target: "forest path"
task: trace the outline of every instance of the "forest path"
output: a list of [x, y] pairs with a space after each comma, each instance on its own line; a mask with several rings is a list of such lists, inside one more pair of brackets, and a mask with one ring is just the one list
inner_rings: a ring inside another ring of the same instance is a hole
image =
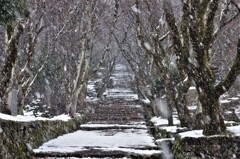
[[144, 111], [142, 106], [137, 102], [138, 96], [130, 88], [130, 83], [133, 79], [131, 74], [129, 73], [124, 65], [116, 65], [111, 79], [113, 80], [113, 85], [111, 89], [107, 89], [104, 94], [105, 98], [97, 103], [94, 107], [93, 112], [94, 112], [90, 117], [90, 121], [87, 123], [80, 126], [80, 130], [75, 132], [64, 135], [45, 143], [37, 149], [34, 150], [36, 158], [77, 158], [82, 158], [86, 157], [91, 158], [149, 158], [162, 158], [162, 152], [154, 142], [154, 138], [149, 134], [144, 117]]

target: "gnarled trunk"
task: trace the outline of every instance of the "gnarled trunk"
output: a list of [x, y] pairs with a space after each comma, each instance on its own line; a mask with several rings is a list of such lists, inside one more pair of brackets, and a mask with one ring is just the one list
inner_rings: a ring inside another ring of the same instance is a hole
[[13, 27], [13, 24], [10, 24], [6, 26], [6, 35], [5, 39], [6, 43], [6, 56], [5, 63], [2, 70], [1, 71], [0, 88], [1, 110], [2, 113], [11, 114], [11, 112], [8, 106], [7, 105], [7, 100], [8, 90], [11, 82], [12, 74], [12, 69], [13, 69], [17, 59], [18, 48], [17, 47], [20, 36], [23, 30], [22, 26], [18, 23], [16, 27]]
[[203, 134], [206, 135], [212, 135], [219, 134], [227, 130], [220, 112], [220, 106], [219, 99], [212, 96], [212, 93], [207, 93], [207, 91], [203, 93], [199, 93], [201, 94], [200, 102], [202, 103], [204, 120], [204, 125]]
[[219, 98], [219, 96], [215, 88], [215, 81], [213, 73], [211, 69], [207, 68], [207, 66], [203, 64], [203, 68], [201, 69], [197, 69], [196, 75], [197, 75], [194, 79], [196, 83], [198, 93], [199, 97], [199, 100], [202, 106], [203, 115], [204, 119], [204, 125], [203, 134], [206, 135], [214, 135], [219, 134], [225, 131], [226, 129], [223, 119], [221, 116]]

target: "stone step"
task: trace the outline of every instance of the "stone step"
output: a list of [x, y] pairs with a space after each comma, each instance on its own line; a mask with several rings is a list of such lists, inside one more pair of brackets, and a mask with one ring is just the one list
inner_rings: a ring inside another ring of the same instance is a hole
[[137, 100], [133, 99], [135, 100], [131, 99], [133, 100], [126, 100], [123, 98], [116, 98], [118, 99], [114, 98], [104, 98], [106, 99], [102, 99], [102, 101], [99, 101], [99, 104], [105, 104], [106, 105], [119, 103], [117, 104], [131, 104], [131, 105], [135, 104], [139, 102], [139, 100], [135, 99]]
[[[117, 113], [111, 112], [113, 113], [95, 113], [92, 115], [91, 116], [91, 117], [96, 118], [100, 117], [109, 118], [126, 118], [131, 119], [129, 118], [134, 118], [138, 117], [143, 118], [143, 116], [136, 112], [128, 113]], [[132, 114], [132, 113], [136, 113], [137, 114]]]
[[[63, 152], [65, 153], [57, 152], [43, 152], [35, 153], [34, 156], [35, 156], [34, 159], [46, 159], [49, 157], [55, 157], [55, 158], [59, 157], [63, 158], [76, 157], [88, 157], [103, 158], [107, 157], [114, 158], [119, 158], [128, 157], [134, 159], [162, 159], [162, 151], [158, 150], [144, 149], [146, 150], [141, 149], [121, 148], [118, 150], [99, 149], [95, 148], [97, 149], [89, 149], [81, 151], [73, 152]], [[148, 153], [151, 152], [153, 153]]]
[[102, 130], [117, 129], [122, 129], [120, 130], [127, 129], [147, 129], [146, 125], [140, 124], [141, 123], [137, 124], [96, 124], [90, 123], [88, 124], [82, 124], [80, 127], [81, 130], [91, 131], [94, 130]]
[[116, 122], [116, 124], [122, 123], [126, 124], [132, 122], [132, 121], [137, 122], [143, 121], [143, 119], [141, 118], [129, 118], [131, 119], [123, 118], [93, 118], [91, 121], [95, 123], [100, 123], [98, 122], [105, 123], [110, 123], [108, 124], [115, 122]]
[[[90, 116], [95, 117], [93, 116], [97, 117], [102, 117], [100, 116], [109, 117], [124, 117], [128, 118], [135, 117], [142, 117], [144, 116], [140, 115], [140, 113], [132, 111], [131, 113], [126, 113], [128, 112], [124, 113], [120, 113], [116, 112], [106, 113], [102, 112], [101, 114], [101, 112], [95, 113]], [[133, 114], [134, 113], [136, 114]]]
[[109, 121], [103, 120], [99, 120], [91, 121], [91, 123], [96, 124], [128, 124], [132, 122], [141, 122], [142, 120], [143, 119], [139, 120], [140, 119], [136, 120], [130, 120], [132, 121], [126, 120], [107, 120]]
[[137, 94], [132, 91], [131, 84], [133, 80], [133, 76], [126, 69], [123, 65], [116, 65], [114, 72], [111, 77], [113, 83], [104, 93], [102, 99], [97, 101], [93, 106], [92, 112], [89, 116], [89, 122], [86, 124], [82, 124], [79, 131], [64, 135], [50, 141], [44, 144], [37, 149], [34, 150], [35, 159], [44, 159], [85, 158], [93, 158], [95, 159], [100, 158], [111, 159], [115, 158], [130, 159], [162, 159], [163, 153], [160, 149], [160, 146], [156, 145], [154, 139], [148, 130], [144, 117], [144, 112], [143, 108], [139, 103]]

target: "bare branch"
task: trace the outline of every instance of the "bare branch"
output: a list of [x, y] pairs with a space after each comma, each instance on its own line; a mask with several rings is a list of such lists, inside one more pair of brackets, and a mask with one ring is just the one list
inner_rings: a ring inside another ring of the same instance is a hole
[[182, 44], [180, 38], [180, 34], [176, 24], [176, 22], [173, 14], [171, 2], [169, 0], [165, 0], [163, 1], [164, 3], [164, 8], [166, 19], [167, 22], [171, 31], [172, 37], [173, 42], [175, 43], [174, 47], [176, 51], [176, 55], [179, 56], [180, 56], [181, 51], [182, 53], [181, 47], [182, 49]]
[[169, 36], [170, 32], [169, 30], [166, 34], [161, 37], [160, 37], [158, 41], [161, 42], [163, 41]]
[[29, 78], [28, 82], [29, 81], [27, 85], [25, 86], [27, 86], [26, 91], [25, 93], [24, 91], [24, 96], [26, 97], [30, 91], [32, 87], [32, 86], [37, 78], [44, 68], [46, 64], [48, 61], [47, 59], [48, 59], [48, 55], [47, 58], [44, 62], [42, 65], [35, 74], [33, 78], [31, 79]]
[[211, 46], [213, 42], [214, 38], [213, 34], [214, 30], [214, 18], [218, 9], [219, 0], [212, 0], [209, 5], [209, 11], [207, 15], [206, 26], [206, 31], [204, 37], [203, 42], [202, 42], [204, 47], [209, 48], [209, 46]]
[[106, 47], [105, 46], [104, 52], [101, 59], [97, 65], [93, 70], [89, 76], [92, 77], [90, 76], [95, 75], [104, 62], [109, 52], [110, 45], [112, 41], [112, 36], [118, 19], [118, 16], [119, 4], [118, 0], [115, 0], [115, 7], [113, 17], [113, 23], [110, 28], [109, 35], [109, 36]]
[[[240, 14], [240, 8], [234, 1], [230, 1], [229, 4], [226, 4], [226, 6], [222, 11], [222, 13], [220, 19], [219, 26], [215, 32], [214, 33], [214, 38], [216, 38], [221, 30], [229, 24], [235, 20], [236, 20], [236, 19]], [[228, 9], [228, 5], [230, 5], [231, 2], [237, 9], [239, 11], [229, 19], [227, 20], [226, 21], [226, 17], [225, 17], [227, 13]]]
[[234, 62], [230, 69], [230, 70], [224, 79], [217, 85], [216, 86], [215, 88], [218, 95], [219, 96], [221, 95], [230, 89], [230, 88], [236, 79], [237, 77], [240, 73], [240, 38], [238, 41], [237, 52], [237, 54]]

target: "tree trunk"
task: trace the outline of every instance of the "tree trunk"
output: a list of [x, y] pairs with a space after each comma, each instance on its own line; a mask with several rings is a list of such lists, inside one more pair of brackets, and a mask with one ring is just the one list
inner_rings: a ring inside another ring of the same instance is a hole
[[25, 114], [23, 112], [23, 110], [25, 103], [25, 96], [21, 87], [18, 87], [18, 100], [17, 98], [18, 101], [17, 114], [21, 115]]
[[172, 111], [172, 106], [171, 108], [170, 104], [168, 104], [168, 112], [169, 110], [168, 119], [168, 126], [173, 126], [174, 125]]
[[84, 104], [84, 100], [86, 96], [86, 88], [88, 76], [90, 60], [90, 56], [89, 43], [90, 40], [86, 37], [86, 39], [84, 39], [82, 43], [83, 45], [83, 49], [81, 57], [80, 57], [78, 66], [77, 75], [74, 85], [73, 94], [71, 98], [71, 101], [67, 108], [67, 110], [71, 117], [75, 117], [77, 105], [79, 101], [80, 105], [80, 106]]
[[203, 114], [205, 117], [205, 122], [204, 120], [205, 126], [204, 124], [203, 134], [206, 135], [214, 135], [219, 134], [225, 131], [226, 131], [226, 127], [223, 120], [222, 116], [220, 114], [220, 107], [219, 100], [217, 99], [211, 98], [213, 99], [208, 100], [208, 102], [206, 102], [207, 100], [205, 99], [205, 103], [203, 100], [202, 102], [205, 106], [203, 108]]
[[[219, 134], [225, 131], [226, 129], [223, 119], [221, 115], [220, 108], [219, 97], [214, 87], [214, 83], [210, 81], [214, 81], [212, 80], [208, 80], [211, 78], [210, 77], [205, 77], [207, 78], [201, 78], [201, 80], [197, 79], [200, 81], [196, 81], [197, 89], [199, 95], [199, 99], [202, 106], [202, 108], [204, 119], [204, 125], [203, 134], [206, 135], [214, 135]], [[205, 82], [205, 79], [209, 79], [207, 80]]]
[[180, 101], [175, 100], [175, 104], [177, 111], [180, 122], [180, 126], [183, 127], [192, 128], [192, 123], [191, 119], [192, 121], [191, 115], [187, 107], [186, 96], [184, 95], [186, 94], [182, 95], [183, 96], [181, 100], [180, 98]]
[[200, 93], [200, 101], [202, 104], [204, 120], [204, 125], [203, 134], [206, 135], [214, 135], [219, 134], [225, 131], [226, 129], [223, 119], [220, 113], [220, 106], [219, 99], [214, 97], [212, 93], [209, 93], [210, 89], [205, 92]]
[[17, 24], [17, 25], [14, 29], [13, 24], [9, 24], [6, 28], [6, 35], [5, 40], [7, 45], [6, 46], [6, 57], [4, 65], [2, 70], [1, 70], [0, 89], [1, 108], [1, 112], [9, 114], [11, 112], [8, 106], [7, 105], [7, 97], [8, 93], [7, 91], [11, 82], [12, 69], [13, 69], [17, 59], [18, 48], [17, 47], [20, 36], [22, 32], [22, 28], [21, 24]]

